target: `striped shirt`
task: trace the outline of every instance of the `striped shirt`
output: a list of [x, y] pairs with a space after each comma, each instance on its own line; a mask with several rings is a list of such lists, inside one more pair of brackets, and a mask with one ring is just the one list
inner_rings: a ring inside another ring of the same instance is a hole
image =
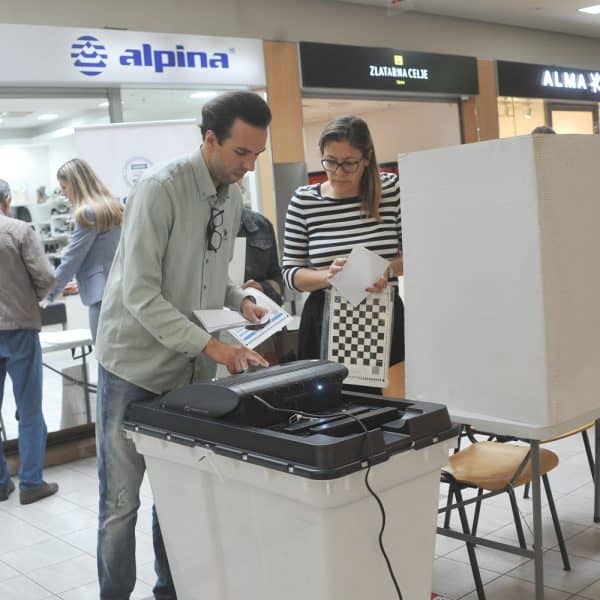
[[360, 200], [356, 197], [341, 199], [334, 199], [321, 195], [321, 184], [309, 185], [298, 188], [289, 203], [285, 225], [285, 240], [282, 272], [286, 283], [291, 289], [297, 289], [294, 285], [294, 274], [301, 268], [319, 268], [328, 267], [335, 258], [347, 257], [355, 245], [361, 245], [389, 260], [394, 259], [402, 253], [402, 239], [399, 178], [393, 173], [381, 173], [382, 194], [380, 204], [380, 221], [361, 215]]

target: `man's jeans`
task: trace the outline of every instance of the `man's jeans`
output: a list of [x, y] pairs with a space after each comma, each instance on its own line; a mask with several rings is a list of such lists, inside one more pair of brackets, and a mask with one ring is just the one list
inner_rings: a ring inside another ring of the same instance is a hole
[[[138, 509], [140, 505], [139, 492], [145, 469], [144, 457], [137, 452], [132, 441], [126, 439], [121, 428], [128, 403], [139, 400], [153, 400], [157, 395], [132, 384], [109, 372], [99, 365], [97, 407], [96, 438], [100, 496], [97, 559], [101, 600], [128, 600], [135, 586], [136, 578], [135, 545], [135, 529]], [[162, 538], [155, 511], [153, 506], [153, 539], [157, 580], [153, 592], [157, 600], [177, 600]]]
[[[11, 377], [16, 405], [19, 417], [18, 426], [20, 467], [19, 471], [20, 489], [29, 489], [41, 486], [43, 482], [42, 476], [47, 430], [42, 411], [42, 358], [38, 330], [0, 330], [0, 409], [2, 403], [6, 373]], [[8, 485], [9, 474], [3, 451], [3, 445], [0, 436], [0, 486]]]

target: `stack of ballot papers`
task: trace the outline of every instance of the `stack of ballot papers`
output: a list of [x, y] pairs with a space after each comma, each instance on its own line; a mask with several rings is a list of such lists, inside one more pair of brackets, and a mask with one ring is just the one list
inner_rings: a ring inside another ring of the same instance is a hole
[[268, 314], [257, 324], [246, 319], [240, 312], [225, 308], [223, 309], [206, 309], [194, 311], [194, 313], [206, 331], [210, 333], [227, 329], [257, 325], [265, 325], [269, 320]]
[[253, 288], [247, 288], [245, 292], [247, 296], [252, 296], [258, 305], [266, 308], [268, 312], [259, 323], [254, 323], [245, 319], [239, 312], [227, 309], [205, 309], [193, 311], [195, 315], [207, 332], [211, 333], [225, 329], [236, 341], [252, 349], [285, 327], [291, 320], [291, 316], [283, 309], [262, 292]]

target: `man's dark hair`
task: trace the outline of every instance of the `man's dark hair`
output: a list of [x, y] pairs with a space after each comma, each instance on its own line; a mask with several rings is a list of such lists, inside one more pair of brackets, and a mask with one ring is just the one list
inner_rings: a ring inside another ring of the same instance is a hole
[[252, 126], [266, 129], [271, 121], [271, 112], [266, 102], [257, 93], [242, 91], [223, 93], [203, 105], [202, 114], [202, 122], [200, 126], [203, 140], [207, 131], [211, 130], [215, 132], [219, 144], [223, 143], [229, 136], [232, 124], [238, 118]]

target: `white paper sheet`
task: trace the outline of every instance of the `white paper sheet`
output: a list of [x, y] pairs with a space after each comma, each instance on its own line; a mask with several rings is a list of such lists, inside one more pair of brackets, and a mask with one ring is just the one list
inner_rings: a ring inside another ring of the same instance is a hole
[[362, 246], [355, 246], [342, 269], [330, 280], [333, 287], [355, 307], [362, 302], [367, 295], [366, 288], [371, 287], [385, 272], [389, 265], [389, 261]]

